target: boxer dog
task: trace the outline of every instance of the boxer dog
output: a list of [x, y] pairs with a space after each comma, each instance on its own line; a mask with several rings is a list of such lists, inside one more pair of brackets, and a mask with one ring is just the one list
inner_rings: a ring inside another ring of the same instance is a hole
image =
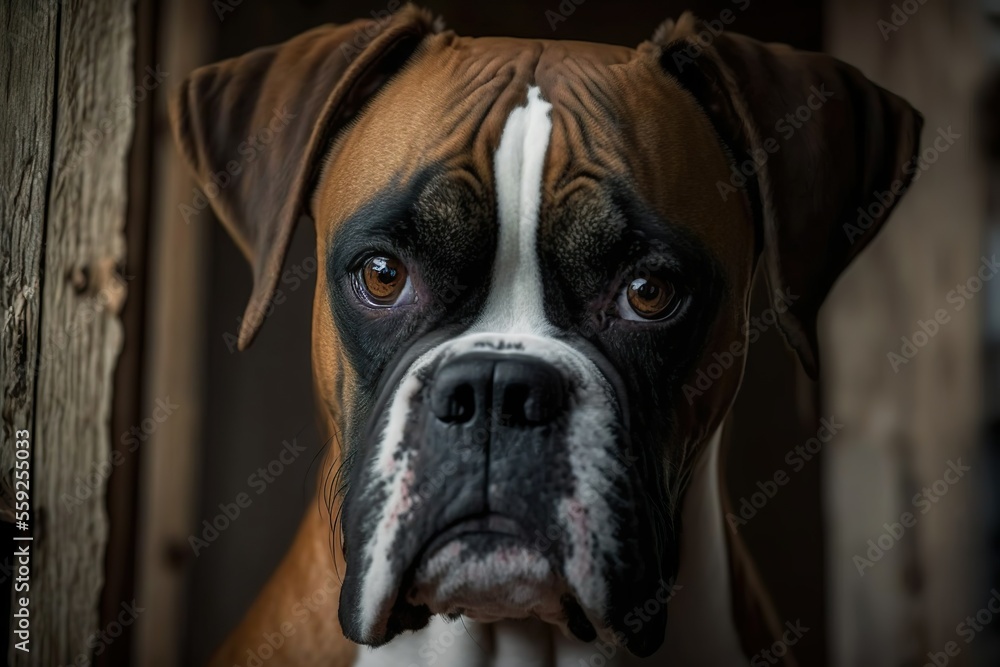
[[[764, 647], [794, 644], [794, 627], [779, 624], [739, 542], [723, 530], [723, 496], [719, 478], [721, 428], [741, 382], [743, 357], [706, 389], [691, 390], [691, 379], [717, 355], [746, 342], [751, 282], [759, 262], [772, 291], [789, 297], [776, 305], [782, 331], [812, 377], [818, 373], [816, 314], [837, 276], [876, 234], [911, 178], [923, 120], [906, 102], [835, 59], [712, 29], [687, 14], [636, 48], [577, 42], [461, 37], [440, 27], [427, 12], [408, 6], [394, 15], [317, 28], [282, 44], [199, 69], [182, 84], [171, 108], [176, 140], [220, 219], [252, 264], [254, 287], [238, 338], [241, 349], [250, 343], [266, 315], [295, 224], [304, 214], [315, 222], [318, 266], [312, 337], [315, 389], [333, 445], [324, 464], [321, 511], [310, 510], [284, 562], [216, 659], [219, 665], [432, 665], [742, 665]], [[864, 221], [857, 212], [885, 191], [895, 196]], [[766, 661], [793, 664], [789, 650], [774, 651]]]

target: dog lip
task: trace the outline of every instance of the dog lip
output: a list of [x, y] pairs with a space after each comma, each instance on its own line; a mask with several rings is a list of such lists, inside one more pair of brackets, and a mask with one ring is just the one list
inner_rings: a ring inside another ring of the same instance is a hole
[[[407, 590], [412, 595], [416, 577], [421, 565], [428, 562], [440, 551], [454, 541], [473, 535], [489, 535], [499, 538], [510, 538], [527, 543], [524, 529], [518, 521], [508, 516], [493, 512], [485, 512], [461, 517], [431, 535], [422, 546], [405, 569], [395, 602], [384, 611], [387, 615], [385, 620], [388, 636], [385, 641], [405, 629], [419, 629], [425, 625], [430, 615], [427, 606], [420, 604], [415, 606], [408, 602]], [[400, 614], [407, 617], [409, 621], [402, 621]]]
[[507, 516], [493, 512], [488, 512], [481, 514], [471, 515], [456, 520], [430, 537], [420, 551], [411, 566], [412, 570], [420, 563], [431, 558], [441, 549], [453, 541], [469, 535], [478, 534], [486, 534], [509, 537], [520, 539], [524, 538], [524, 532], [519, 522]]

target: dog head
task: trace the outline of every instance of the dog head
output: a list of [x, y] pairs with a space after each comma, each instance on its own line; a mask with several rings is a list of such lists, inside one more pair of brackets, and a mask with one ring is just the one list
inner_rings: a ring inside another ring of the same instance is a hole
[[[248, 345], [266, 313], [296, 219], [306, 213], [316, 222], [318, 283], [314, 304], [313, 355], [318, 395], [342, 444], [339, 482], [346, 567], [339, 616], [346, 636], [362, 644], [381, 645], [403, 630], [421, 628], [433, 614], [464, 615], [483, 620], [537, 616], [582, 638], [610, 637], [637, 655], [650, 655], [663, 641], [666, 610], [639, 627], [623, 622], [629, 611], [671, 580], [677, 569], [681, 498], [700, 445], [717, 429], [735, 396], [742, 374], [751, 281], [759, 258], [773, 292], [782, 330], [810, 373], [817, 373], [816, 315], [841, 269], [870, 241], [909, 182], [922, 120], [908, 104], [832, 58], [709, 31], [687, 15], [635, 49], [585, 43], [462, 37], [437, 29], [427, 13], [408, 7], [395, 16], [315, 29], [284, 44], [200, 69], [186, 79], [172, 109], [177, 140], [219, 215], [253, 265], [255, 284], [240, 335], [240, 347]], [[721, 354], [733, 359], [730, 370], [695, 390], [691, 379]], [[897, 196], [859, 226], [857, 210], [885, 190]]]

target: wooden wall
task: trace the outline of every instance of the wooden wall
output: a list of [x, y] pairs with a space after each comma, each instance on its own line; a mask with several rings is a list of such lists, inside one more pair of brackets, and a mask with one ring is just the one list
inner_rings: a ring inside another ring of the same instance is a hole
[[202, 449], [212, 446], [199, 438], [205, 415], [205, 320], [209, 227], [206, 221], [186, 221], [178, 207], [193, 200], [194, 182], [176, 150], [168, 122], [167, 99], [191, 70], [204, 62], [204, 53], [214, 39], [215, 16], [211, 4], [196, 0], [179, 0], [155, 3], [154, 27], [157, 44], [155, 59], [170, 74], [152, 109], [150, 178], [151, 186], [147, 234], [150, 238], [148, 271], [147, 348], [142, 379], [141, 414], [149, 416], [163, 400], [177, 406], [168, 418], [159, 423], [141, 446], [136, 542], [136, 596], [149, 604], [136, 625], [131, 663], [151, 667], [191, 664], [184, 656], [182, 627], [189, 615], [187, 589], [191, 551], [187, 540], [197, 523], [200, 471], [198, 463]]
[[133, 127], [131, 103], [136, 96], [131, 68], [133, 44], [132, 14], [128, 0], [71, 0], [41, 3], [18, 0], [0, 4], [0, 24], [4, 30], [0, 67], [4, 80], [0, 92], [1, 153], [0, 264], [3, 268], [0, 309], [4, 314], [0, 375], [2, 386], [2, 468], [8, 488], [14, 431], [28, 428], [32, 444], [32, 482], [31, 653], [11, 652], [13, 665], [66, 665], [89, 653], [87, 639], [99, 626], [98, 603], [104, 579], [104, 557], [108, 529], [104, 503], [105, 477], [80, 488], [79, 477], [108, 465], [112, 375], [123, 340], [119, 314], [129, 286], [118, 272], [124, 253], [123, 229], [126, 203], [126, 158]]
[[[825, 481], [832, 665], [848, 667], [923, 664], [954, 640], [959, 653], [945, 656], [949, 665], [996, 664], [996, 658], [975, 660], [996, 628], [988, 628], [971, 644], [956, 632], [957, 626], [988, 603], [991, 592], [981, 554], [985, 553], [984, 493], [994, 472], [983, 445], [982, 410], [983, 319], [985, 290], [968, 299], [948, 294], [977, 275], [985, 249], [986, 184], [973, 98], [982, 80], [985, 16], [977, 2], [913, 2], [915, 10], [892, 17], [893, 5], [862, 0], [836, 0], [827, 4], [826, 50], [860, 68], [873, 80], [905, 97], [924, 114], [923, 148], [928, 162], [882, 233], [842, 277], [824, 310], [820, 335], [825, 365], [825, 408], [847, 424], [843, 433], [828, 451]], [[904, 336], [910, 340], [941, 309], [949, 318], [908, 360], [893, 367], [887, 354], [902, 352]], [[952, 462], [971, 468], [962, 478], [945, 474]], [[913, 526], [895, 529], [904, 513], [911, 513]], [[960, 136], [949, 145], [939, 138], [950, 130]], [[925, 489], [933, 490], [926, 500], [914, 500]], [[944, 487], [940, 479], [958, 480]]]

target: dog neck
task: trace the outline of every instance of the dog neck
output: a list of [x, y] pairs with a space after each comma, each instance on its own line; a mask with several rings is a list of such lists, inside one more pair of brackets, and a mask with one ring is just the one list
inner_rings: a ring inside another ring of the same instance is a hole
[[[721, 427], [706, 445], [696, 464], [690, 487], [685, 494], [679, 571], [670, 601], [665, 643], [655, 655], [641, 661], [619, 647], [598, 640], [589, 644], [564, 636], [557, 627], [534, 620], [504, 621], [486, 625], [468, 620], [450, 622], [436, 615], [423, 630], [400, 636], [380, 649], [360, 648], [356, 667], [386, 667], [395, 665], [449, 667], [565, 667], [587, 665], [605, 665], [619, 667], [648, 664], [717, 665], [735, 665], [745, 663], [731, 613], [730, 578], [728, 547], [724, 532], [719, 469]], [[641, 624], [643, 615], [639, 609], [634, 621]], [[649, 608], [661, 602], [651, 597]]]

